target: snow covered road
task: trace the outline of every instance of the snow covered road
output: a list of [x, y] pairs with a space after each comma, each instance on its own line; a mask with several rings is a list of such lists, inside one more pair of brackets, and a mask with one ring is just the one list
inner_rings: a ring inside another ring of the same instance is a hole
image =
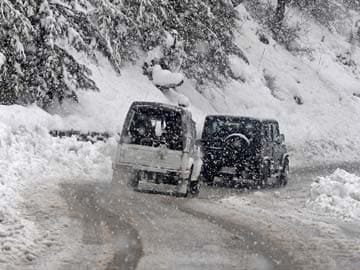
[[[304, 169], [293, 172], [289, 185], [285, 188], [254, 191], [235, 190], [220, 188], [204, 187], [199, 197], [195, 199], [188, 199], [134, 192], [112, 187], [109, 183], [82, 183], [78, 178], [75, 184], [67, 182], [59, 185], [57, 192], [64, 200], [64, 204], [58, 203], [53, 207], [34, 212], [40, 225], [51, 221], [62, 221], [68, 225], [62, 227], [56, 232], [60, 240], [54, 252], [45, 253], [25, 265], [7, 269], [164, 269], [332, 269], [355, 270], [360, 264], [360, 223], [354, 220], [342, 220], [326, 215], [320, 215], [307, 207], [310, 186], [315, 176], [331, 174], [337, 167], [342, 167], [351, 172], [359, 172], [357, 165], [339, 166], [314, 169]], [[49, 215], [48, 219], [40, 218], [45, 215]], [[48, 189], [49, 197], [53, 196]]]

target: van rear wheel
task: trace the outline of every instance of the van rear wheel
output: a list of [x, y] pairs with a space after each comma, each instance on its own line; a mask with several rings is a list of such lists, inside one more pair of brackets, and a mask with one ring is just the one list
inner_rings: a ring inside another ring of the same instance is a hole
[[134, 171], [128, 167], [124, 166], [119, 166], [114, 169], [113, 174], [112, 183], [111, 181], [112, 186], [116, 187], [120, 186], [124, 187], [129, 186], [127, 187], [137, 188], [139, 183], [138, 172]]
[[116, 166], [116, 167], [113, 171], [113, 175], [111, 185], [115, 187], [118, 186], [122, 186], [126, 185], [127, 181], [126, 176], [125, 178], [127, 169], [123, 166]]
[[128, 177], [127, 175], [128, 182], [127, 182], [129, 187], [134, 188], [132, 189], [136, 189], [139, 185], [139, 173], [136, 171], [130, 171], [132, 172], [128, 172]]
[[199, 195], [200, 191], [200, 185], [199, 181], [190, 181], [189, 179], [187, 194], [188, 197], [195, 197]]

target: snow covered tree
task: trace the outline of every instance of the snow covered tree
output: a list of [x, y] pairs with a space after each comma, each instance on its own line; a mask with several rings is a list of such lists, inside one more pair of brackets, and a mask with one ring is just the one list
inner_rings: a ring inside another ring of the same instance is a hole
[[[99, 1], [93, 0], [97, 9], [92, 15], [92, 19], [99, 28], [102, 35], [106, 37], [107, 42], [117, 56], [121, 58], [122, 62], [137, 60], [139, 49], [144, 52], [148, 52], [159, 46], [165, 51], [164, 56], [168, 57], [168, 62], [173, 57], [175, 62], [181, 62], [181, 68], [187, 77], [195, 79], [199, 85], [209, 82], [214, 82], [220, 84], [228, 77], [228, 54], [242, 54], [233, 41], [233, 31], [236, 25], [237, 13], [231, 0], [121, 0], [107, 0]], [[177, 40], [181, 42], [181, 46], [174, 47], [172, 51], [164, 43], [164, 36], [177, 32]], [[179, 61], [179, 57], [184, 58]]]
[[[199, 86], [210, 82], [221, 85], [229, 75], [228, 55], [233, 54], [243, 55], [233, 42], [233, 30], [236, 25], [236, 11], [233, 4], [240, 1], [222, 0], [56, 0], [0, 0], [0, 52], [5, 60], [0, 67], [0, 104], [27, 104], [35, 102], [45, 108], [53, 102], [61, 102], [66, 98], [77, 100], [77, 89], [97, 90], [97, 86], [91, 78], [91, 71], [79, 62], [73, 52], [78, 51], [96, 62], [96, 52], [100, 52], [108, 59], [118, 73], [123, 63], [137, 60], [142, 54], [160, 46], [163, 51], [163, 61], [172, 69], [181, 70], [187, 77], [195, 79]], [[176, 34], [174, 46], [168, 46], [166, 41], [170, 35]]]
[[[323, 25], [324, 25], [331, 29], [331, 23], [339, 17], [342, 8], [337, 1], [325, 0], [292, 0], [291, 5], [297, 8], [312, 17]], [[351, 0], [349, 2], [353, 4], [357, 4], [355, 3], [359, 1]], [[348, 2], [346, 1], [344, 0], [344, 2]]]
[[275, 33], [278, 32], [282, 25], [282, 23], [285, 17], [286, 4], [290, 1], [288, 0], [278, 0], [277, 2], [276, 13], [275, 11], [274, 21], [273, 30]]
[[[86, 89], [98, 90], [95, 84], [90, 78], [91, 71], [76, 60], [69, 52], [69, 46], [92, 57], [96, 48], [111, 56], [105, 42], [96, 28], [89, 19], [88, 14], [76, 6], [87, 2], [82, 0], [76, 1], [65, 0], [61, 1], [9, 0], [3, 0], [0, 4], [0, 52], [6, 56], [6, 61], [0, 71], [0, 103], [5, 104], [27, 104], [35, 102], [44, 107], [55, 101], [62, 102], [65, 97], [77, 100], [76, 89]], [[86, 5], [82, 6], [86, 11]]]

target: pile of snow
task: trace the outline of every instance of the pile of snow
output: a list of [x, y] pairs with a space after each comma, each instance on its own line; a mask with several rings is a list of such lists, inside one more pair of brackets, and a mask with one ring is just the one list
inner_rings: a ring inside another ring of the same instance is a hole
[[[111, 164], [111, 158], [115, 149], [116, 140], [112, 139], [106, 143], [100, 142], [95, 144], [79, 142], [74, 138], [68, 138], [62, 139], [51, 137], [48, 132], [48, 128], [62, 125], [60, 116], [51, 116], [35, 106], [31, 106], [27, 108], [19, 106], [0, 106], [0, 231], [0, 262], [13, 263], [17, 260], [33, 260], [39, 250], [46, 247], [46, 237], [42, 237], [47, 233], [37, 230], [37, 226], [26, 217], [26, 211], [30, 198], [23, 198], [24, 191], [47, 185], [52, 182], [56, 184], [62, 181], [110, 181], [112, 173]], [[43, 204], [48, 202], [37, 202]]]
[[342, 169], [338, 169], [332, 174], [325, 177], [319, 177], [311, 184], [310, 198], [307, 202], [307, 206], [311, 209], [323, 214], [335, 215], [344, 219], [356, 219], [360, 220], [360, 177], [349, 173]]
[[180, 73], [174, 72], [172, 72], [168, 70], [162, 69], [160, 65], [155, 65], [152, 70], [152, 75], [154, 84], [160, 86], [174, 86], [179, 84], [184, 80], [184, 76]]

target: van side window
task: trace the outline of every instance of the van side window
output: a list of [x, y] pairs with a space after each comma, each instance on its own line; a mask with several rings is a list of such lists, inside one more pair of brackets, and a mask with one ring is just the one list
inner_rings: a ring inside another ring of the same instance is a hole
[[195, 146], [196, 132], [195, 126], [195, 122], [190, 118], [190, 125], [191, 133], [190, 131], [191, 137], [190, 151], [194, 151]]
[[194, 121], [193, 120], [191, 121], [192, 125], [192, 135], [194, 140], [196, 140], [196, 125]]

